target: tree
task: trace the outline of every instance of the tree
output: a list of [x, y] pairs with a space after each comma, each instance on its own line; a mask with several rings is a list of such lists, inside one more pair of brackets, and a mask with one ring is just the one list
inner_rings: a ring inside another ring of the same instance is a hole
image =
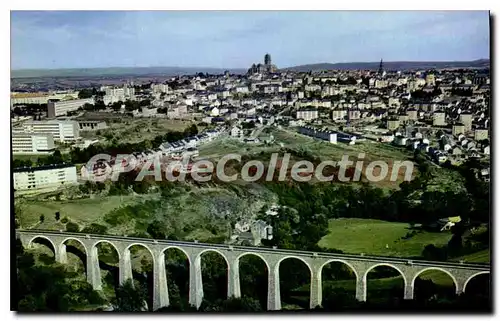
[[83, 99], [90, 98], [93, 96], [93, 89], [91, 88], [87, 88], [79, 91], [78, 96], [79, 99]]
[[128, 279], [121, 285], [116, 289], [116, 296], [112, 303], [114, 311], [121, 312], [133, 312], [144, 311], [147, 294], [145, 289], [137, 282], [133, 283], [133, 279]]
[[194, 124], [184, 130], [184, 135], [187, 136], [185, 137], [194, 136], [198, 134], [198, 129], [196, 125], [197, 124]]
[[156, 220], [154, 221], [148, 225], [147, 231], [150, 236], [155, 239], [165, 239], [166, 237], [166, 235], [163, 229], [161, 228], [166, 224]]
[[43, 214], [41, 214], [39, 219], [41, 224], [42, 223], [43, 223], [45, 218]]
[[59, 221], [60, 217], [60, 212], [55, 212], [55, 220], [58, 221]]

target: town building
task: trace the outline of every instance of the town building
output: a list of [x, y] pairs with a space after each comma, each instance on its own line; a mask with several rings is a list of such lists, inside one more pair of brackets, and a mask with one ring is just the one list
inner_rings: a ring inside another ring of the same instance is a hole
[[12, 154], [16, 155], [17, 154], [48, 154], [52, 153], [55, 149], [54, 140], [52, 135], [42, 134], [35, 134], [13, 133], [12, 136]]
[[452, 134], [453, 136], [457, 136], [465, 133], [465, 127], [464, 125], [460, 123], [457, 123], [452, 126]]
[[22, 168], [17, 168], [13, 169], [14, 187], [15, 191], [21, 191], [42, 189], [49, 188], [57, 188], [64, 185], [73, 184], [77, 183], [77, 175], [76, 166], [71, 164], [59, 164], [55, 165], [50, 165], [38, 167]]
[[274, 65], [272, 63], [270, 54], [266, 54], [264, 58], [264, 64], [256, 64], [258, 65], [253, 64], [247, 73], [248, 75], [257, 74], [262, 74], [273, 73], [277, 71], [277, 67]]
[[79, 130], [82, 131], [94, 131], [104, 129], [108, 128], [106, 122], [102, 121], [90, 121], [92, 120], [87, 121], [83, 120], [79, 120], [78, 122]]
[[298, 110], [296, 113], [296, 119], [302, 119], [306, 121], [310, 121], [311, 120], [316, 119], [319, 117], [318, 114], [318, 110], [314, 109], [304, 109], [302, 110]]
[[444, 126], [446, 125], [445, 118], [445, 113], [443, 112], [435, 112], [433, 115], [433, 126]]
[[332, 131], [319, 129], [312, 127], [308, 126], [298, 127], [299, 134], [300, 133], [304, 135], [316, 138], [327, 141], [333, 144], [337, 144], [337, 133]]
[[48, 118], [53, 118], [61, 116], [66, 116], [68, 112], [75, 111], [82, 107], [86, 104], [94, 104], [94, 98], [89, 98], [85, 99], [76, 99], [63, 101], [59, 101], [53, 102], [51, 101], [47, 103], [47, 114]]
[[489, 134], [488, 129], [481, 128], [480, 130], [479, 128], [474, 131], [474, 138], [476, 141], [480, 141], [486, 139], [488, 139]]
[[35, 134], [39, 134], [52, 135], [54, 140], [54, 141], [65, 142], [71, 142], [77, 140], [79, 137], [79, 125], [77, 121], [59, 120], [46, 120], [42, 121], [31, 121], [25, 122], [20, 126], [12, 129], [13, 133]]
[[135, 93], [135, 88], [133, 87], [128, 87], [127, 85], [121, 88], [113, 87], [101, 87], [101, 91], [105, 91], [105, 95], [103, 98], [103, 103], [106, 105], [112, 104], [118, 102], [124, 102], [127, 100], [136, 100]]
[[465, 128], [465, 132], [467, 132], [471, 131], [472, 127], [472, 114], [470, 113], [465, 112], [460, 114], [459, 119], [462, 124], [464, 124]]
[[24, 93], [26, 92], [18, 93], [15, 92], [11, 94], [11, 106], [18, 104], [47, 104], [51, 100], [61, 100], [78, 99], [78, 92], [68, 91], [63, 91], [61, 92], [56, 92], [52, 93], [46, 92], [34, 92]]
[[393, 131], [391, 130], [396, 130], [400, 125], [400, 120], [398, 119], [388, 119], [387, 122], [387, 129]]

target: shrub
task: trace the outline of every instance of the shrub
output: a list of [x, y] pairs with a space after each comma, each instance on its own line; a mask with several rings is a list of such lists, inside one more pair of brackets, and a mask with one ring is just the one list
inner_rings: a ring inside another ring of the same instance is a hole
[[89, 225], [91, 226], [85, 226], [87, 227], [83, 228], [81, 232], [85, 233], [94, 234], [106, 234], [107, 230], [107, 228], [106, 226], [95, 223], [93, 223]]
[[79, 228], [78, 224], [77, 224], [73, 222], [68, 222], [66, 225], [66, 231], [71, 232], [79, 232]]
[[68, 223], [69, 220], [66, 216], [64, 217], [59, 221], [64, 224]]

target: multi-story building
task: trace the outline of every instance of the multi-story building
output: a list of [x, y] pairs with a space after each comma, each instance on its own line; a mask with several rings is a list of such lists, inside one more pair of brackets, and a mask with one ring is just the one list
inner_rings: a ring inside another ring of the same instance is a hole
[[101, 90], [105, 92], [105, 96], [103, 98], [103, 103], [106, 105], [112, 104], [120, 101], [124, 102], [127, 100], [135, 100], [135, 88], [126, 86], [122, 88], [108, 87], [102, 87]]
[[471, 131], [472, 127], [472, 114], [470, 113], [465, 112], [461, 114], [460, 114], [459, 118], [461, 123], [464, 124], [465, 128], [465, 132], [467, 132]]
[[34, 134], [12, 133], [12, 154], [49, 154], [53, 152], [55, 148], [53, 136], [49, 134]]
[[444, 126], [446, 125], [445, 118], [445, 113], [443, 112], [435, 112], [433, 115], [433, 126]]
[[489, 133], [488, 134], [488, 129], [483, 128], [479, 128], [474, 131], [474, 138], [476, 141], [480, 141], [486, 139], [488, 139]]
[[59, 100], [78, 99], [78, 92], [66, 91], [61, 92], [49, 93], [48, 92], [18, 93], [11, 93], [11, 106], [18, 104], [47, 104], [49, 100]]
[[361, 111], [358, 109], [350, 109], [348, 112], [348, 119], [351, 120], [356, 120], [361, 118]]
[[[170, 89], [168, 85], [166, 84], [151, 84], [151, 91], [154, 93], [169, 93]], [[135, 91], [134, 92], [135, 94]]]
[[412, 120], [414, 121], [418, 120], [418, 111], [415, 109], [411, 108], [406, 111], [406, 115], [408, 116], [408, 120]]
[[94, 104], [94, 98], [89, 98], [85, 99], [78, 99], [62, 101], [52, 102], [47, 102], [47, 109], [48, 113], [47, 114], [49, 118], [54, 118], [60, 116], [66, 116], [68, 112], [75, 111], [82, 107], [86, 104]]
[[400, 125], [400, 120], [398, 119], [392, 118], [387, 120], [387, 129], [390, 130], [394, 130], [398, 129]]
[[13, 133], [35, 134], [39, 134], [52, 135], [55, 141], [65, 142], [69, 142], [74, 141], [79, 137], [79, 125], [77, 121], [49, 120], [45, 121], [33, 121], [25, 122], [19, 127], [13, 129]]
[[332, 120], [344, 120], [346, 118], [347, 114], [347, 110], [345, 109], [336, 109], [332, 110]]
[[308, 121], [319, 118], [318, 117], [318, 110], [314, 109], [306, 109], [302, 110], [298, 110], [296, 113], [296, 118], [298, 119], [302, 119]]
[[69, 164], [59, 164], [55, 165], [49, 165], [40, 167], [28, 168], [21, 168], [13, 169], [14, 183], [14, 189], [19, 191], [33, 190], [47, 188], [56, 188], [68, 184], [73, 184], [77, 182], [77, 175], [76, 166]]
[[457, 123], [452, 126], [452, 135], [457, 136], [461, 134], [464, 134], [465, 130], [465, 126], [464, 125], [460, 123]]

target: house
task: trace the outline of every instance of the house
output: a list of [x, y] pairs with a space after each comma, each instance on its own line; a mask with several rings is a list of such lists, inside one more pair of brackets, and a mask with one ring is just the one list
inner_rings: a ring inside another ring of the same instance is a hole
[[243, 136], [243, 132], [241, 128], [237, 126], [235, 126], [231, 129], [230, 133], [231, 137], [235, 137], [238, 138]]
[[450, 153], [453, 155], [461, 155], [462, 153], [462, 149], [458, 146], [457, 145], [452, 148]]

